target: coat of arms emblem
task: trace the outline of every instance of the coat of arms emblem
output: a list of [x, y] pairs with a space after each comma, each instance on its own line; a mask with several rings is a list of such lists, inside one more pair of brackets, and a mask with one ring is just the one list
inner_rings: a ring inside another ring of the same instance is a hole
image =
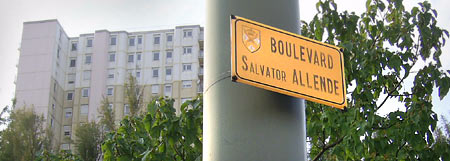
[[258, 50], [259, 50], [261, 44], [260, 35], [260, 31], [249, 27], [243, 26], [243, 43], [246, 47], [251, 53], [255, 52]]

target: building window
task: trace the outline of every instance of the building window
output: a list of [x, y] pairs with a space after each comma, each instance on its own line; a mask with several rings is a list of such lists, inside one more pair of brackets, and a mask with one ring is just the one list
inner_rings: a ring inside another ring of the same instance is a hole
[[109, 56], [109, 62], [115, 62], [115, 53], [110, 53]]
[[108, 87], [107, 90], [107, 94], [108, 96], [112, 96], [113, 94], [114, 88], [112, 87]]
[[89, 88], [83, 88], [82, 91], [82, 97], [88, 97], [89, 95]]
[[159, 85], [152, 85], [152, 94], [158, 94], [159, 92]]
[[187, 101], [191, 100], [191, 98], [181, 98], [181, 104], [185, 103]]
[[172, 86], [170, 85], [165, 85], [164, 92], [165, 96], [169, 96], [170, 98], [172, 90]]
[[173, 34], [168, 34], [167, 37], [167, 42], [172, 42], [173, 40]]
[[53, 127], [54, 123], [53, 118], [51, 118], [50, 127]]
[[64, 131], [64, 136], [66, 136], [70, 137], [71, 133], [71, 126], [65, 126], [63, 127]]
[[77, 42], [72, 42], [71, 45], [71, 51], [77, 51]]
[[64, 150], [69, 150], [70, 148], [69, 144], [61, 144], [61, 149]]
[[136, 71], [136, 78], [140, 78], [141, 74], [141, 72], [140, 71]]
[[75, 67], [76, 65], [76, 59], [72, 59], [71, 58], [69, 67]]
[[129, 109], [129, 105], [128, 104], [124, 104], [124, 113], [125, 115], [129, 114], [130, 110]]
[[154, 36], [154, 44], [160, 44], [160, 36], [158, 35], [156, 36]]
[[192, 47], [183, 47], [183, 54], [191, 54], [192, 52]]
[[93, 43], [93, 42], [92, 38], [88, 38], [87, 41], [87, 43], [86, 47], [92, 47]]
[[190, 64], [183, 64], [183, 71], [191, 71], [192, 66], [191, 68], [192, 65]]
[[114, 36], [110, 38], [110, 45], [116, 45], [116, 37]]
[[128, 57], [128, 61], [129, 63], [133, 63], [134, 61], [134, 55], [133, 54], [129, 54]]
[[133, 75], [133, 70], [132, 69], [128, 69], [127, 72], [127, 76], [132, 75]]
[[73, 100], [73, 92], [69, 92], [67, 95], [67, 100]]
[[75, 74], [68, 74], [68, 84], [74, 84], [75, 78]]
[[110, 74], [108, 74], [108, 78], [110, 79], [114, 79], [114, 73]]
[[192, 80], [185, 80], [183, 81], [182, 82], [182, 87], [185, 88], [191, 88], [192, 86]]
[[83, 104], [82, 106], [81, 104], [80, 110], [80, 114], [83, 115], [87, 115], [88, 113], [89, 108], [87, 104]]
[[154, 52], [153, 55], [153, 61], [158, 61], [159, 59], [159, 52]]
[[184, 30], [183, 33], [183, 37], [192, 37], [192, 30]]
[[171, 76], [172, 70], [172, 68], [168, 67], [166, 67], [166, 76]]
[[83, 80], [90, 80], [91, 78], [91, 71], [83, 71]]
[[142, 36], [138, 36], [138, 44], [142, 44]]
[[108, 78], [110, 79], [114, 79], [114, 70], [113, 69], [109, 69], [108, 72]]
[[129, 46], [135, 46], [135, 37], [130, 37], [129, 40], [129, 44], [128, 42]]
[[65, 118], [71, 118], [72, 116], [72, 108], [65, 108], [64, 110], [65, 114]]
[[166, 58], [168, 59], [172, 58], [172, 52], [173, 51], [169, 50], [167, 51], [166, 52]]
[[108, 104], [108, 108], [109, 110], [113, 110], [113, 104]]
[[141, 59], [142, 55], [140, 52], [136, 54], [137, 58], [136, 57], [137, 61], [140, 61], [142, 58]]
[[85, 64], [91, 64], [91, 62], [92, 56], [90, 55], [86, 55], [85, 58]]
[[60, 51], [61, 49], [58, 45], [57, 52], [57, 57], [59, 60], [60, 56]]
[[154, 77], [158, 77], [159, 73], [159, 69], [157, 68], [153, 68], [152, 71], [152, 76]]

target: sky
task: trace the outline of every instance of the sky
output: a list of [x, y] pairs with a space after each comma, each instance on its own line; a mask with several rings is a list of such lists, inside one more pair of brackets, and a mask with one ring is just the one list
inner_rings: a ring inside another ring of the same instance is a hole
[[[20, 43], [22, 35], [23, 22], [51, 19], [57, 19], [60, 23], [67, 34], [71, 37], [77, 37], [81, 34], [88, 33], [92, 33], [96, 30], [106, 29], [110, 31], [116, 31], [120, 30], [131, 31], [141, 31], [173, 28], [180, 25], [205, 25], [205, 0], [89, 0], [41, 0], [37, 1], [29, 0], [0, 0], [0, 95], [0, 109], [7, 105], [11, 105], [11, 100], [14, 96], [15, 87], [14, 83], [17, 73], [16, 65], [18, 64]], [[438, 12], [438, 25], [443, 28], [450, 29], [450, 11], [446, 7], [450, 6], [450, 1], [446, 0], [430, 0], [431, 4]], [[336, 0], [339, 11], [353, 11], [358, 15], [365, 10], [365, 0]], [[440, 115], [444, 115], [450, 119], [450, 95], [443, 100], [439, 100], [436, 89], [433, 95], [433, 110]], [[309, 22], [317, 11], [315, 5], [318, 0], [300, 0], [300, 18]], [[441, 59], [445, 70], [450, 69], [450, 56], [450, 45], [445, 45]], [[389, 100], [380, 112], [380, 116], [397, 109], [395, 100]], [[413, 6], [417, 6], [418, 0], [408, 0], [404, 2], [408, 10]], [[405, 81], [411, 85], [412, 79]]]

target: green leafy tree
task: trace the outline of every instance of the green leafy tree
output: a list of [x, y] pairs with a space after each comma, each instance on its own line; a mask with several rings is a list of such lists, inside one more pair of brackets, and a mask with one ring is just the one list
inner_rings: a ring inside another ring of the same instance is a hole
[[102, 136], [100, 128], [100, 127], [101, 126], [94, 122], [89, 122], [91, 123], [86, 123], [79, 126], [76, 130], [75, 137], [76, 135], [75, 145], [77, 153], [82, 160], [87, 161], [93, 161], [98, 160], [101, 154], [101, 147], [100, 147], [102, 140]]
[[[7, 123], [8, 121], [8, 117], [4, 116], [9, 113], [10, 113], [9, 108], [9, 106], [5, 106], [0, 113], [0, 125], [3, 125]], [[0, 132], [1, 134], [1, 130]]]
[[115, 117], [115, 113], [113, 109], [109, 107], [110, 102], [109, 102], [108, 98], [104, 97], [102, 101], [102, 104], [99, 110], [100, 116], [100, 125], [101, 125], [106, 128], [106, 131], [114, 131], [115, 129], [115, 122], [114, 124]]
[[117, 131], [108, 134], [102, 146], [105, 161], [116, 160], [167, 160], [188, 161], [201, 160], [202, 148], [202, 98], [200, 97], [194, 100], [185, 102], [181, 107], [181, 114], [177, 116], [173, 107], [174, 99], [165, 99], [161, 97], [152, 101], [148, 106], [148, 113], [130, 117], [125, 117], [121, 122], [120, 126]]
[[41, 161], [82, 161], [79, 156], [72, 154], [71, 151], [69, 151], [63, 150], [57, 153], [53, 153], [47, 150], [44, 150], [42, 154], [38, 156], [36, 160]]
[[[448, 31], [437, 26], [437, 13], [426, 0], [410, 10], [406, 10], [401, 0], [366, 0], [366, 11], [360, 15], [348, 11], [338, 12], [336, 3], [332, 0], [318, 1], [316, 6], [318, 12], [310, 23], [303, 21], [302, 30], [302, 35], [321, 41], [343, 47], [347, 88], [351, 97], [348, 101], [348, 106], [344, 111], [314, 103], [308, 101], [307, 116], [307, 130], [308, 140], [311, 146], [309, 156], [315, 160], [450, 160], [448, 146], [446, 150], [437, 148], [433, 135], [438, 119], [437, 114], [432, 111], [432, 96], [433, 88], [438, 88], [441, 100], [448, 93], [450, 82], [447, 71], [443, 71], [440, 58], [445, 40], [449, 36]], [[401, 106], [387, 105], [394, 109], [403, 109], [391, 112], [384, 117], [377, 114], [389, 99], [397, 100]], [[405, 83], [406, 79], [414, 79], [412, 86]]]
[[138, 112], [142, 109], [143, 105], [143, 91], [144, 91], [137, 83], [137, 81], [135, 77], [130, 74], [128, 78], [128, 82], [125, 83], [125, 90], [129, 107], [130, 112], [130, 116], [134, 116], [138, 114]]
[[44, 150], [44, 145], [47, 140], [44, 131], [43, 124], [44, 120], [42, 116], [38, 116], [33, 110], [28, 110], [24, 109], [18, 109], [12, 112], [9, 118], [10, 122], [4, 131], [3, 130], [0, 136], [0, 161], [9, 161], [13, 160], [18, 161], [26, 161], [35, 160], [40, 151]]
[[434, 134], [436, 142], [434, 146], [440, 147], [435, 149], [447, 150], [447, 154], [450, 154], [450, 124], [444, 116], [441, 116], [441, 120], [443, 125], [442, 127], [438, 127], [434, 132]]

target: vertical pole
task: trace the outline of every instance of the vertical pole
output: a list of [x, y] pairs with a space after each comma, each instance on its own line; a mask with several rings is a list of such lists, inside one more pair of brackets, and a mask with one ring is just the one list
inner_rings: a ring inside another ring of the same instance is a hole
[[261, 161], [265, 160], [270, 161], [276, 160], [281, 161], [306, 160], [306, 124], [304, 100], [299, 99], [243, 84], [231, 82], [230, 74], [231, 66], [230, 35], [230, 15], [236, 15], [295, 33], [300, 33], [299, 4], [298, 0], [207, 0], [205, 35], [205, 76], [203, 136], [203, 161]]

